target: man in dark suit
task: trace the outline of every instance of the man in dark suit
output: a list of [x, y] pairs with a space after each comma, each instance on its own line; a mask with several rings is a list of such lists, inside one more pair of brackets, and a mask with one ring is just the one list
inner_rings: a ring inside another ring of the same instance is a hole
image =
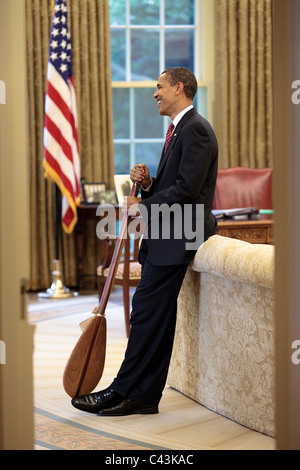
[[76, 408], [103, 416], [122, 416], [132, 414], [152, 414], [158, 412], [158, 407], [166, 381], [172, 350], [175, 331], [177, 308], [177, 299], [188, 265], [193, 258], [200, 244], [216, 231], [216, 220], [211, 211], [213, 203], [218, 165], [218, 147], [216, 137], [209, 123], [197, 113], [193, 106], [193, 99], [197, 91], [197, 81], [192, 72], [182, 67], [177, 67], [164, 71], [159, 78], [154, 98], [157, 102], [160, 114], [171, 117], [173, 127], [169, 130], [155, 179], [150, 176], [148, 167], [144, 164], [136, 165], [131, 171], [131, 181], [141, 184], [141, 198], [127, 197], [126, 202], [126, 211], [130, 214], [136, 214], [137, 206], [148, 226], [140, 248], [139, 258], [142, 265], [142, 276], [132, 300], [131, 330], [124, 360], [114, 381], [108, 389], [72, 399], [72, 403]]

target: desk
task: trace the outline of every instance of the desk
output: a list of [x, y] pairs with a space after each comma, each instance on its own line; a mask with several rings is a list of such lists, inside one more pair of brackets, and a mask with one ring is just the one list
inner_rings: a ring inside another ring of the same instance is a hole
[[[274, 244], [274, 222], [272, 216], [263, 215], [257, 220], [236, 221], [231, 219], [223, 219], [218, 221], [217, 234], [224, 236], [238, 239], [252, 243], [257, 243]], [[96, 280], [96, 273], [90, 274], [84, 273], [84, 261], [85, 239], [85, 227], [87, 220], [94, 220], [95, 226], [94, 236], [96, 237], [96, 226], [99, 221], [99, 216], [96, 215], [98, 204], [82, 205], [78, 206], [78, 221], [75, 230], [76, 253], [77, 265], [77, 288], [81, 290], [84, 286], [84, 276], [94, 276]], [[107, 248], [106, 244], [98, 240], [98, 258], [97, 263], [100, 264], [107, 255]], [[117, 213], [119, 219], [119, 206], [115, 206]]]
[[98, 205], [95, 204], [85, 205], [82, 204], [77, 207], [77, 211], [78, 221], [75, 227], [74, 233], [75, 233], [76, 260], [77, 274], [77, 288], [82, 289], [84, 285], [83, 283], [84, 273], [84, 261], [85, 239], [85, 228], [87, 220], [95, 220], [95, 231], [96, 229], [97, 220], [96, 216], [96, 212]]
[[248, 220], [238, 221], [230, 219], [223, 219], [218, 221], [217, 234], [223, 236], [242, 240], [250, 243], [261, 244], [274, 244], [274, 221], [272, 216], [262, 215], [258, 220], [254, 220], [250, 219]]

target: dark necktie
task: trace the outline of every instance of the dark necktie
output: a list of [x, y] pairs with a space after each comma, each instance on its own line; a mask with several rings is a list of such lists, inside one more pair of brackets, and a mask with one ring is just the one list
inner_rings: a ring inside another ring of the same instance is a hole
[[167, 132], [166, 137], [164, 152], [166, 152], [168, 145], [172, 136], [172, 133], [174, 129], [174, 125], [172, 122], [169, 127]]

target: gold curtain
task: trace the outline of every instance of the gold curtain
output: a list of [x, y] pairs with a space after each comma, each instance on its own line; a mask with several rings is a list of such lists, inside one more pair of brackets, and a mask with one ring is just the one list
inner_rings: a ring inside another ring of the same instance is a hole
[[215, 0], [216, 61], [216, 128], [220, 149], [220, 168], [239, 166], [259, 168], [272, 166], [272, 0]]
[[[81, 176], [90, 182], [105, 181], [109, 188], [113, 188], [114, 163], [113, 152], [112, 102], [111, 85], [109, 17], [108, 0], [68, 0], [68, 16], [72, 45], [73, 68], [77, 103], [79, 146], [81, 169]], [[54, 2], [50, 0], [26, 0], [26, 25], [27, 39], [26, 43], [28, 86], [28, 132], [30, 163], [30, 174], [29, 189], [30, 193], [31, 263], [31, 272], [29, 288], [33, 290], [44, 289], [50, 286], [52, 279], [52, 260], [56, 259], [55, 244], [54, 203], [54, 184], [44, 178], [42, 169], [44, 112], [50, 33]], [[64, 282], [68, 286], [76, 285], [76, 268], [75, 239], [74, 232], [70, 235], [62, 234], [59, 257], [62, 261]], [[89, 240], [85, 255], [85, 270], [91, 274], [96, 272], [97, 262], [97, 242], [94, 223], [87, 226]]]

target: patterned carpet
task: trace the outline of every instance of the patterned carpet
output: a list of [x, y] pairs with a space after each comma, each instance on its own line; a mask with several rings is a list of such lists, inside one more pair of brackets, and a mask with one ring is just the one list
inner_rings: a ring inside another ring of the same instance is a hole
[[162, 449], [158, 447], [113, 435], [109, 433], [73, 422], [36, 408], [35, 413], [35, 440], [36, 446], [50, 450], [139, 450]]

